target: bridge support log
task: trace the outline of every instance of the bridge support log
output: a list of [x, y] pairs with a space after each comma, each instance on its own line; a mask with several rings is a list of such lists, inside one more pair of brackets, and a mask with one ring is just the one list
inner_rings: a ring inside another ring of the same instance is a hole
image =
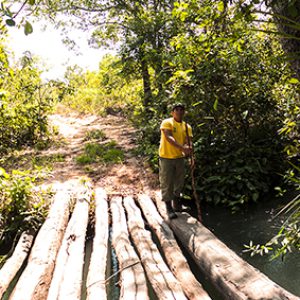
[[109, 222], [108, 215], [108, 209], [107, 196], [105, 190], [98, 187], [95, 191], [95, 235], [93, 241], [93, 246], [90, 261], [87, 279], [86, 289], [87, 293], [87, 300], [103, 299], [107, 299], [105, 279], [106, 277], [106, 270], [108, 247], [108, 226]]
[[18, 242], [11, 257], [9, 257], [3, 266], [0, 271], [0, 298], [1, 300], [3, 295], [8, 288], [11, 282], [15, 277], [18, 272], [22, 266], [24, 262], [27, 257], [33, 243], [34, 235], [28, 232], [23, 232], [20, 237]]
[[[265, 275], [242, 259], [231, 250], [206, 228], [194, 218], [186, 213], [181, 213], [177, 218], [170, 221], [170, 226], [176, 235], [189, 252], [199, 267], [212, 283], [214, 284], [215, 288], [221, 292], [224, 299], [237, 300], [299, 300], [299, 298], [284, 289], [272, 281]], [[159, 193], [155, 193], [155, 199], [161, 213], [165, 216], [165, 211]]]
[[120, 282], [121, 280], [121, 288], [120, 299], [125, 300], [130, 300], [149, 299], [148, 294], [148, 290], [144, 271], [139, 258], [129, 240], [125, 214], [122, 202], [122, 197], [113, 197], [110, 202], [112, 217], [112, 244], [116, 252], [119, 263], [119, 268], [121, 271]]
[[145, 229], [145, 228], [141, 212], [134, 202], [133, 197], [124, 197], [124, 205], [127, 212], [128, 222], [127, 222], [129, 231], [136, 247], [145, 270], [146, 270], [147, 276], [159, 300], [167, 300], [174, 299], [178, 300], [183, 299], [187, 299], [184, 294], [180, 285], [172, 273], [168, 268], [160, 254], [158, 249], [151, 239], [151, 233]]
[[159, 240], [165, 255], [167, 263], [177, 279], [181, 284], [182, 288], [188, 299], [193, 300], [207, 300], [211, 299], [200, 283], [197, 280], [191, 271], [185, 258], [182, 253], [182, 252], [177, 243], [172, 231], [166, 222], [162, 219], [150, 197], [146, 195], [139, 195], [138, 198], [139, 205], [140, 205], [149, 225], [156, 234]]
[[10, 299], [13, 300], [37, 300], [46, 299], [54, 267], [55, 261], [69, 217], [69, 205], [70, 195], [65, 191], [62, 190], [57, 192], [47, 218], [38, 233], [31, 251], [27, 265], [20, 278], [19, 279]]
[[62, 245], [59, 251], [53, 276], [47, 300], [81, 300], [82, 280], [82, 276], [84, 260], [85, 239], [88, 220], [89, 204], [91, 196], [91, 190], [84, 190], [76, 195], [77, 200], [75, 206], [72, 216], [68, 224], [63, 240]]

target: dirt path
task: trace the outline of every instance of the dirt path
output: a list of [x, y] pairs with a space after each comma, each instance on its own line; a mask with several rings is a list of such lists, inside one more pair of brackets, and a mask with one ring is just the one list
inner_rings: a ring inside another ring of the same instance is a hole
[[[64, 157], [63, 161], [53, 163], [53, 170], [46, 184], [60, 184], [86, 177], [90, 178], [95, 187], [99, 186], [105, 188], [108, 194], [115, 193], [125, 195], [138, 193], [142, 191], [146, 184], [148, 188], [157, 188], [158, 184], [158, 176], [152, 173], [142, 157], [137, 157], [133, 151], [136, 147], [136, 132], [123, 117], [110, 115], [103, 117], [88, 115], [84, 116], [77, 114], [73, 114], [66, 116], [57, 114], [50, 117], [50, 121], [57, 129], [59, 133], [58, 138], [60, 142], [60, 147], [54, 146], [46, 151], [42, 152], [42, 156], [60, 155]], [[125, 158], [123, 163], [115, 164], [93, 163], [86, 165], [81, 165], [76, 162], [76, 158], [83, 153], [85, 145], [90, 142], [86, 140], [87, 134], [96, 130], [100, 130], [105, 133], [107, 140], [112, 140], [117, 143], [116, 147], [120, 148], [124, 153]]]

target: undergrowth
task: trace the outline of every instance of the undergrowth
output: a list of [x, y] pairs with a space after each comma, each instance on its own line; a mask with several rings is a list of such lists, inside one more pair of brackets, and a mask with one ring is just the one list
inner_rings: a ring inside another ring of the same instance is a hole
[[38, 230], [46, 218], [48, 211], [49, 198], [52, 193], [49, 191], [40, 191], [34, 188], [34, 182], [39, 178], [35, 175], [33, 175], [28, 172], [24, 172], [13, 170], [10, 174], [0, 167], [0, 248], [4, 248], [11, 244], [16, 237], [26, 230]]

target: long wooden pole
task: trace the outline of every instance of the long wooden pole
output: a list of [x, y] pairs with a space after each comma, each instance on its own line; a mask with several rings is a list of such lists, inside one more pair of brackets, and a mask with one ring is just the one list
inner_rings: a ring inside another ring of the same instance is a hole
[[191, 143], [191, 140], [188, 132], [188, 128], [187, 123], [185, 123], [186, 135], [188, 143], [188, 145], [191, 149], [190, 162], [191, 184], [192, 182], [193, 197], [194, 197], [197, 210], [198, 221], [199, 220], [202, 224], [202, 215], [201, 210], [200, 199], [198, 196], [196, 189], [196, 185], [194, 173], [195, 167], [195, 156], [194, 152], [193, 143]]
[[163, 300], [185, 300], [187, 299], [184, 294], [180, 284], [174, 276], [164, 261], [157, 247], [153, 241], [151, 236], [151, 232], [145, 229], [144, 221], [140, 210], [135, 203], [132, 197], [124, 197], [124, 204], [127, 214], [128, 220], [127, 222], [129, 231], [145, 270], [148, 278], [158, 299]]
[[67, 190], [63, 188], [57, 192], [47, 218], [38, 233], [31, 250], [27, 265], [18, 281], [16, 286], [10, 298], [12, 300], [35, 300], [46, 299], [58, 251], [61, 244], [64, 232], [68, 222], [69, 214], [69, 209], [70, 195]]
[[119, 264], [119, 267], [122, 271], [120, 275], [120, 300], [137, 300], [141, 299], [145, 300], [149, 299], [147, 286], [145, 274], [139, 258], [132, 245], [129, 238], [128, 228], [127, 228], [125, 212], [122, 203], [122, 197], [116, 196], [110, 200], [110, 205], [112, 216], [112, 244], [116, 252]]
[[211, 300], [211, 299], [201, 285], [197, 280], [191, 271], [188, 264], [186, 259], [177, 243], [172, 231], [168, 225], [163, 219], [158, 212], [154, 204], [149, 196], [143, 194], [138, 196], [138, 202], [141, 207], [144, 214], [148, 223], [151, 228], [155, 233], [159, 241], [170, 269], [181, 284], [183, 290], [185, 294], [189, 300]]
[[105, 280], [106, 278], [106, 272], [107, 258], [108, 248], [109, 226], [108, 204], [107, 199], [107, 195], [104, 189], [98, 187], [95, 191], [95, 232], [95, 236], [93, 240], [93, 244], [87, 279], [86, 289], [87, 293], [87, 300], [103, 299], [103, 300], [107, 299], [106, 286]]
[[26, 231], [22, 233], [17, 244], [16, 248], [15, 248], [12, 256], [7, 260], [3, 266], [0, 271], [0, 298], [1, 300], [3, 295], [8, 288], [11, 282], [14, 278], [26, 259], [33, 243], [34, 238], [34, 234]]

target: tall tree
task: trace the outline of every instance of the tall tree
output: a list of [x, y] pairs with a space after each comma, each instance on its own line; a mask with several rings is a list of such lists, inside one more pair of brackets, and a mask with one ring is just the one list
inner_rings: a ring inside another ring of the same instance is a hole
[[[45, 15], [54, 20], [58, 26], [69, 26], [92, 31], [92, 36], [89, 42], [95, 46], [117, 46], [122, 57], [125, 68], [131, 72], [138, 72], [143, 80], [144, 94], [144, 105], [147, 110], [154, 102], [154, 94], [156, 96], [164, 91], [163, 86], [161, 82], [164, 77], [163, 57], [166, 53], [166, 47], [169, 39], [172, 34], [171, 20], [173, 5], [173, 1], [159, 0], [136, 1], [132, 0], [110, 0], [100, 1], [78, 0], [74, 1], [68, 0], [62, 1], [30, 1], [32, 5], [27, 5], [26, 8], [30, 14], [38, 16]], [[69, 20], [66, 16], [70, 16]]]

